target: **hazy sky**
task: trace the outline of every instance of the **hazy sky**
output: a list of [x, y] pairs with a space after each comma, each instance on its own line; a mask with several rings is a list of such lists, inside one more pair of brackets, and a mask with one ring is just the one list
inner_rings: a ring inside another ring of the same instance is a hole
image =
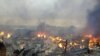
[[65, 26], [63, 27], [73, 25], [77, 27], [83, 27], [85, 26], [87, 17], [88, 11], [91, 11], [94, 7], [96, 3], [96, 0], [0, 0], [0, 24], [7, 25], [27, 25], [27, 26], [31, 25], [35, 26], [33, 25], [39, 25], [37, 24], [41, 21], [42, 22], [44, 22], [50, 25], [57, 26]]

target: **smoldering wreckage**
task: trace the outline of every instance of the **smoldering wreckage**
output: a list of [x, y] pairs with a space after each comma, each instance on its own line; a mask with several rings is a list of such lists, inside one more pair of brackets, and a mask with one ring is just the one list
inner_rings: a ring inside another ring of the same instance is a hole
[[[53, 33], [46, 32], [42, 30], [37, 31], [33, 34], [34, 33], [30, 34], [32, 36], [26, 36], [31, 38], [27, 38], [23, 36], [15, 34], [17, 35], [12, 34], [14, 33], [4, 31], [0, 31], [0, 56], [100, 56], [100, 18], [99, 20], [100, 16], [100, 2], [97, 7], [94, 11], [89, 14], [88, 22], [88, 26], [89, 28], [87, 29], [91, 31], [89, 32], [90, 31], [85, 31], [85, 33], [82, 33], [77, 36], [73, 36], [73, 34], [66, 34], [69, 36], [62, 36], [51, 34]], [[87, 33], [88, 32], [90, 33]], [[23, 37], [25, 38], [22, 38]], [[69, 39], [66, 39], [67, 38]]]
[[[91, 23], [94, 23], [92, 22], [94, 21], [90, 22], [90, 26], [88, 26], [92, 28], [94, 32], [90, 33], [92, 32], [87, 33], [87, 31], [85, 32], [83, 32], [77, 35], [71, 34], [65, 34], [67, 33], [62, 34], [58, 35], [60, 34], [56, 35], [55, 34], [48, 32], [50, 31], [45, 31], [45, 29], [44, 25], [45, 25], [44, 23], [41, 27], [41, 24], [38, 28], [37, 26], [37, 30], [33, 31], [35, 32], [25, 30], [23, 31], [22, 29], [18, 31], [21, 31], [21, 33], [19, 32], [17, 33], [4, 31], [0, 31], [0, 56], [98, 56], [100, 55], [99, 51], [100, 53], [100, 38], [99, 29], [99, 25], [95, 25], [97, 26], [95, 28], [93, 24], [92, 26]], [[62, 36], [62, 35], [66, 35], [67, 36]], [[25, 36], [23, 35], [24, 33], [25, 35]], [[93, 14], [92, 15], [93, 17]], [[73, 30], [73, 27], [72, 28]], [[27, 33], [29, 34], [26, 34]]]
[[[50, 31], [45, 31], [45, 29], [44, 25], [45, 25], [44, 23], [41, 27], [41, 24], [34, 32], [25, 30], [23, 31], [22, 29], [18, 31], [21, 31], [21, 34], [20, 32], [16, 33], [14, 32], [0, 31], [0, 56], [98, 56], [100, 55], [99, 51], [100, 53], [100, 38], [99, 25], [96, 25], [96, 27], [93, 27], [95, 26], [90, 24], [90, 26], [88, 26], [92, 28], [94, 32], [90, 33], [92, 32], [87, 33], [87, 31], [85, 32], [83, 32], [77, 35], [71, 34], [65, 34], [67, 33], [61, 34], [55, 35], [55, 34], [48, 32]], [[62, 36], [62, 35], [66, 35], [67, 36]], [[90, 22], [90, 23], [94, 23], [92, 22], [94, 21]], [[92, 15], [93, 17], [93, 14]], [[72, 28], [73, 30], [73, 27]]]
[[40, 31], [36, 31], [33, 35], [33, 32], [31, 38], [20, 38], [23, 36], [19, 36], [16, 38], [14, 38], [13, 34], [9, 32], [1, 31], [0, 34], [0, 55], [3, 56], [84, 56], [88, 55], [86, 56], [90, 55], [90, 56], [94, 55], [95, 56], [95, 54], [96, 56], [95, 52], [98, 53], [97, 56], [98, 54], [99, 56], [100, 48], [100, 37], [97, 37], [91, 34], [82, 34], [79, 36], [73, 36], [73, 34], [69, 34], [68, 36], [65, 36], [70, 38], [68, 39], [63, 38], [65, 37], [60, 36], [56, 36], [47, 32]]

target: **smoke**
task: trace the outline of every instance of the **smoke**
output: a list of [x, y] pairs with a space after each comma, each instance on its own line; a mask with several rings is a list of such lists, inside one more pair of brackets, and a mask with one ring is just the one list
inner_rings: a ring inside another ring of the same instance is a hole
[[34, 25], [38, 25], [41, 21], [46, 23], [47, 24], [55, 26], [59, 26], [66, 27], [74, 25], [75, 27], [82, 28], [85, 26], [86, 26], [87, 16], [88, 12], [86, 11], [91, 10], [92, 10], [95, 4], [96, 4], [96, 0], [8, 0], [10, 1], [6, 0], [0, 0], [0, 24], [7, 25], [25, 25], [27, 26], [32, 25], [30, 26]]
[[100, 35], [100, 0], [98, 0], [98, 4], [96, 5], [94, 10], [93, 11], [89, 13], [88, 24], [91, 30], [92, 29], [93, 30], [93, 34], [96, 36]]

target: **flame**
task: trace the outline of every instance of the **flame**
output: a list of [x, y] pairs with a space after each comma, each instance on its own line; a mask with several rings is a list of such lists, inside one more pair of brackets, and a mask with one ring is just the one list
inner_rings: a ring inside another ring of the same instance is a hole
[[0, 36], [4, 36], [2, 37], [5, 38], [9, 39], [11, 37], [11, 33], [6, 32], [2, 31], [0, 32]]
[[61, 38], [63, 37], [56, 36], [58, 37], [52, 36], [48, 36], [46, 33], [42, 32], [38, 32], [37, 35], [38, 38], [49, 39], [54, 43], [60, 47], [61, 49], [63, 47], [63, 43], [59, 43], [64, 41], [66, 41]]
[[63, 44], [61, 43], [60, 43], [57, 45], [61, 48], [63, 48]]
[[60, 41], [64, 40], [60, 38], [62, 37], [56, 37], [56, 40]]
[[38, 33], [37, 37], [41, 37], [40, 33], [39, 35]]
[[83, 39], [80, 41], [85, 42], [85, 40]]
[[54, 41], [53, 42], [57, 40], [53, 37], [51, 36], [49, 38], [52, 40], [50, 41]]
[[73, 47], [78, 45], [78, 43], [70, 41], [72, 42], [69, 43], [71, 47], [72, 45]]
[[60, 37], [49, 36], [48, 38], [54, 43], [58, 45], [58, 47], [63, 48], [64, 48], [63, 42], [65, 41]]
[[78, 46], [78, 44], [74, 42], [75, 47], [77, 44]]
[[68, 43], [71, 45], [73, 45], [73, 42]]
[[[52, 36], [48, 36], [44, 33], [39, 33], [38, 32], [37, 37], [41, 38], [45, 39], [43, 38], [49, 39], [59, 47], [64, 49], [65, 47], [65, 43], [66, 43], [64, 39], [61, 38], [63, 37], [56, 36], [58, 37]], [[95, 43], [96, 45], [97, 39], [90, 34], [89, 35], [85, 35], [85, 37], [87, 37], [89, 40], [89, 45], [88, 43], [89, 47], [89, 48], [93, 48], [94, 46]], [[79, 42], [78, 42], [71, 41], [67, 44], [72, 47], [77, 47], [78, 45], [80, 49], [84, 48], [86, 46], [79, 44]], [[85, 41], [85, 38], [81, 39], [80, 42], [82, 43], [86, 42]]]
[[94, 48], [97, 42], [98, 39], [100, 39], [95, 37], [91, 34], [85, 36], [89, 38], [89, 44], [88, 45], [90, 49]]
[[8, 40], [11, 36], [12, 35], [8, 33], [6, 38], [8, 38]]
[[93, 37], [92, 34], [87, 34], [89, 35], [85, 35], [85, 37], [92, 38]]
[[42, 32], [38, 32], [40, 33], [37, 33], [37, 37], [44, 38], [48, 37], [47, 36], [46, 33]]
[[82, 49], [86, 46], [82, 45], [81, 44], [80, 49]]
[[4, 32], [0, 32], [0, 36], [1, 36], [5, 34]]
[[94, 48], [94, 47], [96, 43], [96, 38], [91, 38], [89, 41], [89, 46], [90, 48]]

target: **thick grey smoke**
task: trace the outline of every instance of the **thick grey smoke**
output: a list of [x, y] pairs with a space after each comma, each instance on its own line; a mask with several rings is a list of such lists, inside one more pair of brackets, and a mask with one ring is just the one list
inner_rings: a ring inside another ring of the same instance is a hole
[[46, 23], [47, 24], [55, 26], [65, 26], [65, 27], [73, 25], [80, 28], [84, 27], [86, 24], [86, 20], [88, 12], [86, 11], [91, 10], [92, 10], [96, 3], [96, 0], [8, 0], [10, 1], [6, 0], [0, 0], [0, 24], [7, 25], [28, 25], [26, 26], [33, 25], [39, 25], [37, 24], [41, 21]]
[[91, 27], [89, 28], [93, 30], [93, 34], [96, 36], [100, 36], [100, 0], [98, 0], [98, 4], [96, 5], [94, 10], [91, 12], [90, 12], [88, 20], [88, 26]]

